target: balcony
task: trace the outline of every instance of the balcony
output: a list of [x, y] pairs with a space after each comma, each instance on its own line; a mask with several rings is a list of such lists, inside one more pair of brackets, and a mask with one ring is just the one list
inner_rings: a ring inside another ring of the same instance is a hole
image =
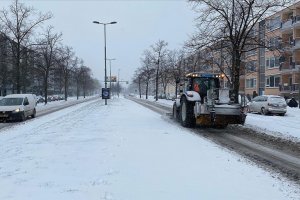
[[278, 48], [285, 51], [290, 51], [290, 52], [294, 50], [295, 40], [285, 40], [287, 41], [282, 41], [281, 45], [280, 43], [278, 47]]
[[300, 70], [300, 61], [295, 61], [297, 62], [285, 62], [281, 64], [280, 65], [279, 70], [283, 73], [299, 72]]
[[293, 20], [289, 19], [289, 20], [282, 22], [281, 27], [282, 32], [288, 32], [292, 31], [293, 27], [292, 24], [293, 26]]
[[288, 86], [280, 85], [279, 87], [279, 91], [282, 93], [298, 93], [299, 91], [299, 85], [300, 84], [296, 83]]
[[294, 40], [294, 45], [293, 49], [296, 50], [296, 49], [300, 49], [300, 40], [299, 39], [295, 39], [297, 40]]
[[294, 27], [300, 27], [300, 15], [296, 16], [293, 18], [293, 23]]

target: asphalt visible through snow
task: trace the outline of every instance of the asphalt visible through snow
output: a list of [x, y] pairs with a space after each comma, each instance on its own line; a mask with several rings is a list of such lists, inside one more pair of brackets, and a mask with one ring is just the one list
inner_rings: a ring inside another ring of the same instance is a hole
[[[246, 128], [240, 125], [231, 125], [224, 129], [220, 129], [196, 127], [196, 128], [190, 130], [190, 132], [210, 140], [232, 151], [234, 151], [240, 154], [254, 162], [260, 167], [279, 173], [300, 185], [300, 144], [295, 142], [278, 138]], [[146, 107], [164, 116], [164, 119], [174, 121], [179, 126], [181, 125], [172, 119], [172, 109], [168, 107], [152, 102], [131, 97], [127, 98]]]

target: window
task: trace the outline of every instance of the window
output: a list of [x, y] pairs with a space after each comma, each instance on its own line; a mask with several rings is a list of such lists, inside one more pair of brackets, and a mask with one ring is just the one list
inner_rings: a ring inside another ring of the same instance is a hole
[[269, 68], [270, 66], [270, 58], [266, 58], [266, 67]]
[[294, 45], [294, 41], [293, 36], [292, 34], [289, 38], [289, 43], [290, 45]]
[[267, 77], [266, 78], [266, 87], [279, 87], [280, 81], [280, 77], [278, 76], [269, 76]]
[[24, 100], [24, 105], [28, 105], [29, 103], [28, 99], [27, 98], [26, 96]]
[[281, 66], [280, 65], [280, 63], [279, 58], [281, 57], [269, 57], [271, 58], [266, 58], [266, 67], [269, 68], [273, 68]]
[[253, 79], [246, 79], [246, 88], [256, 88], [256, 78], [251, 78]]
[[280, 16], [278, 16], [274, 18], [269, 20], [267, 24], [267, 29], [270, 31], [274, 30], [281, 27], [281, 21]]
[[273, 56], [271, 59], [270, 57], [270, 68], [274, 68], [275, 64], [275, 60]]
[[256, 61], [250, 61], [248, 62], [247, 62], [246, 66], [247, 72], [255, 72], [256, 70]]
[[275, 48], [279, 46], [279, 41], [278, 37], [272, 37], [274, 38], [270, 38], [269, 43], [269, 47], [272, 48], [270, 49]]
[[293, 57], [289, 57], [289, 62], [290, 66], [293, 66], [294, 61], [293, 63]]

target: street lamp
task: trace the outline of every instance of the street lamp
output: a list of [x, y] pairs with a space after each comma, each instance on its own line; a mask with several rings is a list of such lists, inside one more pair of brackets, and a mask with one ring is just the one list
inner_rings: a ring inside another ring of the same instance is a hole
[[[104, 25], [104, 55], [105, 59], [104, 57], [105, 63], [105, 89], [107, 92], [107, 81], [106, 76], [107, 78], [106, 62], [107, 58], [106, 60], [106, 25], [112, 24], [116, 24], [117, 22], [114, 21], [109, 23], [102, 23], [97, 21], [93, 21], [93, 23], [98, 24]], [[107, 105], [107, 98], [105, 98], [105, 105]]]
[[110, 59], [106, 59], [110, 62], [110, 91], [111, 89], [111, 61], [113, 60], [117, 60], [114, 58]]

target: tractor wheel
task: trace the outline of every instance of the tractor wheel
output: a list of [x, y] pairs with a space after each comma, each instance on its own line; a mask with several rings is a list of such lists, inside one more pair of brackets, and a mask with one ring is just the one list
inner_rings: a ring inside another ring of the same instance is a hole
[[181, 125], [184, 127], [194, 127], [196, 123], [196, 120], [194, 114], [194, 102], [190, 102], [184, 97], [181, 102], [180, 109], [180, 113]]

